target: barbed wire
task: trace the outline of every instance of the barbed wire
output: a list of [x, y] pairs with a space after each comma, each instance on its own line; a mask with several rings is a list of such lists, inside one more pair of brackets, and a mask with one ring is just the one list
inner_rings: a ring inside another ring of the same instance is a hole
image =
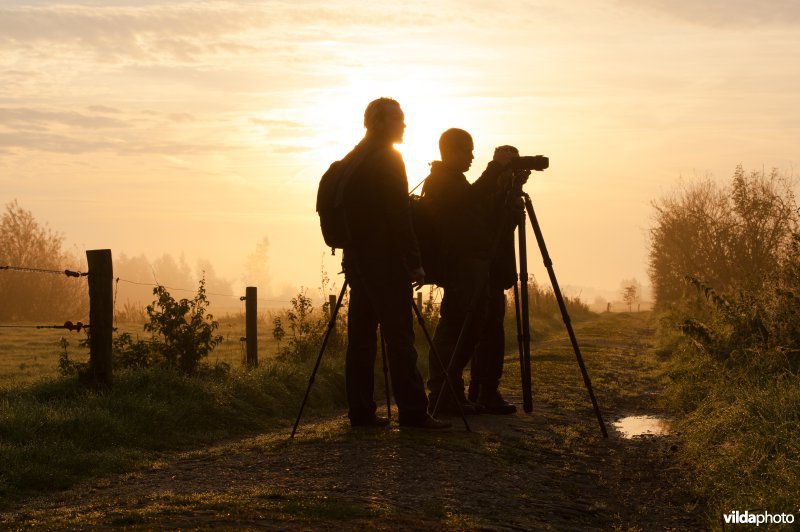
[[[198, 289], [192, 289], [173, 287], [151, 283], [145, 283], [123, 279], [119, 277], [115, 279], [119, 282], [143, 286], [154, 287], [162, 286], [167, 289], [177, 291], [194, 292]], [[243, 296], [237, 296], [233, 294], [227, 294], [212, 292], [206, 292], [208, 295], [212, 295], [222, 297], [238, 298]], [[291, 300], [283, 300], [263, 298], [257, 298], [258, 301], [285, 303], [291, 303]]]
[[67, 330], [80, 332], [82, 329], [86, 329], [90, 327], [90, 324], [84, 324], [79, 321], [73, 324], [71, 321], [67, 321], [62, 325], [0, 325], [0, 328], [12, 328], [45, 329], [67, 329]]
[[0, 266], [0, 270], [15, 271], [34, 273], [40, 273], [66, 275], [68, 277], [74, 277], [79, 278], [88, 276], [88, 272], [80, 272], [66, 269], [62, 270], [44, 269], [27, 267], [4, 265], [6, 266]]

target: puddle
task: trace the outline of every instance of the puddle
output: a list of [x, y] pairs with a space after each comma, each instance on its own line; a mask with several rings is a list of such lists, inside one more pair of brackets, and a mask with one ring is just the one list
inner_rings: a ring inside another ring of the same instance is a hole
[[659, 417], [646, 415], [644, 416], [631, 416], [623, 418], [613, 423], [616, 430], [620, 433], [622, 437], [628, 439], [639, 436], [648, 435], [664, 435], [669, 433], [669, 425], [667, 421]]

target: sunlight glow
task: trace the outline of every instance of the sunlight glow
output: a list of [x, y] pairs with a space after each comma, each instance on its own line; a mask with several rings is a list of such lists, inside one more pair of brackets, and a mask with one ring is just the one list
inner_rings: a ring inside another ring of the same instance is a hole
[[430, 162], [439, 158], [438, 139], [442, 132], [451, 127], [469, 127], [464, 124], [471, 119], [453, 97], [454, 92], [441, 77], [441, 72], [437, 77], [387, 76], [383, 78], [368, 77], [360, 70], [353, 70], [347, 77], [347, 82], [338, 87], [319, 93], [312, 105], [298, 112], [312, 134], [311, 139], [313, 149], [311, 158], [320, 168], [344, 156], [364, 135], [363, 112], [369, 102], [380, 97], [390, 97], [396, 99], [403, 108], [407, 126], [403, 142], [395, 147], [404, 155], [410, 188], [427, 175]]

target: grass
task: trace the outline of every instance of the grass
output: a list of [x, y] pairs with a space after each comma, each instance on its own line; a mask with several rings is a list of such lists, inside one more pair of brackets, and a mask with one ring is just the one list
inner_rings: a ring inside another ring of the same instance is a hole
[[[58, 358], [63, 351], [59, 345], [59, 340], [63, 337], [69, 341], [68, 352], [71, 360], [86, 361], [89, 355], [88, 348], [80, 348], [78, 343], [86, 338], [85, 334], [56, 329], [0, 328], [0, 387], [17, 383], [32, 382], [42, 378], [53, 378], [58, 376]], [[208, 356], [207, 363], [212, 364], [223, 362], [234, 368], [243, 367], [243, 343], [239, 339], [245, 336], [244, 315], [232, 315], [220, 319], [218, 333], [223, 335], [224, 341]], [[265, 322], [259, 322], [258, 327], [259, 354], [262, 358], [271, 359], [278, 350], [278, 344], [272, 336], [272, 326]], [[141, 323], [121, 322], [117, 324], [118, 333], [128, 332], [134, 337], [149, 338], [150, 333], [144, 331]], [[24, 322], [14, 325], [29, 326], [44, 324]]]
[[683, 457], [694, 469], [692, 488], [697, 496], [707, 501], [709, 522], [720, 523], [721, 515], [737, 509], [742, 511], [780, 513], [796, 513], [798, 509], [798, 493], [800, 482], [800, 375], [789, 372], [776, 376], [752, 366], [738, 367], [721, 367], [696, 350], [688, 342], [678, 343], [670, 369], [672, 383], [667, 387], [666, 404], [680, 417], [676, 427], [682, 434], [685, 441]]
[[[123, 471], [147, 461], [163, 451], [196, 448], [226, 438], [291, 424], [302, 397], [314, 360], [288, 363], [262, 356], [260, 369], [250, 372], [235, 368], [228, 373], [208, 371], [191, 377], [160, 369], [116, 371], [114, 385], [107, 389], [85, 389], [73, 378], [52, 376], [53, 368], [30, 373], [31, 380], [10, 384], [8, 379], [0, 385], [0, 498], [7, 500], [35, 491], [65, 488], [85, 478]], [[565, 343], [533, 352], [535, 400], [578, 412], [592, 422], [593, 415], [584, 391], [565, 396], [564, 383], [579, 391], [583, 385], [570, 345]], [[592, 344], [594, 336], [618, 335], [625, 343], [630, 317], [615, 314], [583, 325], [584, 354], [597, 389], [624, 396], [627, 384], [642, 374], [640, 367], [618, 360], [614, 365], [631, 369], [621, 377], [602, 362], [604, 356], [614, 356], [615, 350]], [[330, 412], [345, 406], [342, 354], [332, 351], [325, 356], [309, 405], [309, 413]], [[55, 366], [58, 354], [57, 342], [63, 332], [43, 330], [41, 337], [21, 328], [26, 333], [5, 334], [4, 345], [16, 345], [14, 351], [22, 354], [26, 341], [37, 342], [37, 353], [28, 356]], [[542, 320], [534, 315], [534, 329], [540, 336], [555, 335], [558, 326], [563, 337], [563, 322]], [[504, 385], [508, 389], [519, 388], [516, 355], [509, 355]], [[376, 366], [376, 397], [382, 397], [383, 372], [379, 360]], [[420, 367], [424, 374], [426, 346], [418, 333]], [[562, 442], [578, 436], [567, 431], [556, 436]], [[602, 406], [609, 406], [606, 392], [598, 392]], [[142, 325], [123, 324], [119, 330], [134, 330]], [[513, 349], [514, 336], [508, 336], [507, 345]], [[48, 347], [42, 338], [49, 338], [54, 343]], [[5, 369], [14, 368], [13, 362], [6, 362]], [[70, 354], [78, 352], [72, 344]], [[217, 360], [213, 352], [209, 362]], [[509, 321], [513, 328], [513, 312]]]
[[[175, 459], [172, 449], [188, 450], [178, 456], [203, 458], [203, 464], [248, 448], [262, 455], [281, 453], [313, 360], [306, 365], [272, 364], [255, 372], [183, 377], [160, 371], [119, 373], [114, 388], [106, 391], [81, 390], [65, 379], [10, 388], [0, 394], [1, 470], [15, 473], [15, 485], [4, 477], [0, 499], [12, 498], [73, 484], [79, 480], [121, 471], [146, 463], [154, 469], [168, 469]], [[318, 446], [323, 450], [370, 448], [378, 438], [378, 447], [407, 449], [422, 460], [437, 455], [432, 449], [450, 449], [467, 464], [480, 462], [497, 468], [498, 482], [522, 465], [549, 482], [542, 485], [546, 501], [559, 511], [577, 512], [574, 502], [597, 496], [599, 501], [617, 500], [605, 492], [617, 489], [617, 473], [606, 463], [596, 463], [595, 448], [605, 459], [616, 460], [602, 440], [570, 345], [561, 325], [561, 331], [550, 330], [550, 339], [532, 344], [534, 411], [523, 426], [497, 433], [492, 427], [467, 434], [455, 418], [456, 429], [445, 434], [414, 431], [350, 431], [339, 415], [304, 425], [295, 446]], [[435, 495], [415, 513], [406, 508], [383, 503], [358, 504], [333, 490], [276, 491], [275, 485], [226, 489], [219, 482], [200, 485], [195, 492], [172, 492], [168, 481], [161, 489], [139, 491], [120, 508], [115, 494], [100, 489], [79, 507], [69, 502], [69, 493], [51, 498], [67, 497], [53, 508], [25, 509], [24, 524], [49, 528], [115, 526], [179, 528], [189, 522], [200, 528], [224, 522], [260, 523], [339, 528], [414, 527], [491, 528], [496, 517], [490, 510], [460, 509], [450, 498]], [[577, 334], [607, 424], [615, 414], [630, 410], [652, 412], [656, 400], [641, 392], [659, 384], [659, 359], [641, 339], [642, 331], [650, 332], [647, 313], [595, 315], [576, 323]], [[341, 373], [342, 359], [334, 355], [325, 357], [312, 400], [313, 411], [341, 413], [344, 402]], [[519, 372], [512, 336], [502, 386], [504, 394], [519, 405]], [[263, 430], [265, 434], [208, 447], [212, 441]], [[515, 484], [507, 495], [521, 500], [536, 496]], [[573, 526], [601, 518], [602, 507], [596, 515], [574, 515]], [[42, 470], [31, 469], [32, 462], [45, 461]], [[637, 519], [634, 506], [624, 519]], [[604, 489], [594, 485], [601, 480], [608, 483]], [[97, 484], [119, 481], [113, 476]], [[382, 397], [377, 378], [376, 397]], [[34, 440], [37, 450], [26, 444]]]
[[[311, 365], [272, 362], [250, 372], [235, 370], [228, 374], [207, 373], [189, 377], [165, 370], [117, 371], [114, 385], [107, 389], [87, 389], [71, 378], [56, 378], [25, 385], [13, 385], [0, 390], [0, 500], [33, 491], [65, 488], [84, 478], [125, 470], [154, 457], [159, 451], [191, 448], [229, 437], [286, 424], [295, 415], [308, 381]], [[327, 412], [345, 405], [344, 383], [341, 358], [329, 357], [320, 368], [308, 407], [310, 412]]]

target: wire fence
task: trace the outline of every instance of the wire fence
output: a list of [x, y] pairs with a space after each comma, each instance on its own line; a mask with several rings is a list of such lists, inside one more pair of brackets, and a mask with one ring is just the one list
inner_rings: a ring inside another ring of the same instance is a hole
[[[51, 374], [56, 371], [59, 348], [66, 350], [68, 345], [72, 351], [70, 356], [80, 357], [84, 351], [89, 354], [84, 341], [70, 341], [70, 336], [59, 336], [65, 331], [87, 333], [92, 324], [67, 320], [62, 324], [47, 324], [25, 323], [0, 324], [0, 329], [8, 331], [0, 345], [5, 351], [11, 348], [12, 352], [0, 353], [0, 384], [11, 373], [28, 370], [34, 376], [38, 361], [49, 361], [39, 368], [39, 373]], [[246, 362], [245, 344], [246, 340], [246, 296], [214, 291], [205, 293], [211, 296], [229, 298], [238, 302], [238, 313], [215, 317], [219, 325], [217, 333], [223, 336], [223, 340], [210, 354], [207, 360], [211, 364], [223, 362], [233, 367], [243, 366]], [[114, 276], [112, 311], [113, 334], [115, 338], [126, 333], [135, 339], [153, 334], [143, 329], [146, 318], [144, 306], [140, 310], [140, 320], [118, 320], [118, 296], [120, 283], [153, 288], [161, 286], [172, 292], [196, 293], [198, 289], [193, 289], [132, 280]], [[257, 317], [259, 352], [268, 358], [277, 354], [280, 344], [272, 335], [273, 324], [271, 320], [273, 316], [261, 311]], [[76, 279], [87, 278], [89, 273], [67, 269], [61, 270], [8, 265], [0, 265], [0, 271], [8, 271], [65, 276]], [[438, 307], [441, 299], [441, 288], [422, 293], [424, 300]], [[42, 331], [43, 337], [32, 342], [24, 330], [50, 330], [51, 332]], [[291, 304], [293, 300], [257, 297], [257, 302]], [[284, 310], [272, 309], [278, 313]]]
[[[67, 345], [81, 353], [88, 352], [84, 341], [70, 342], [69, 337], [52, 336], [65, 332], [87, 332], [91, 324], [67, 320], [62, 324], [18, 323], [0, 324], [0, 329], [8, 331], [0, 345], [4, 351], [0, 360], [0, 383], [19, 371], [32, 373], [29, 377], [35, 377], [39, 374], [50, 374], [55, 372], [60, 345], [65, 351]], [[205, 293], [212, 297], [229, 298], [239, 302], [239, 314], [227, 314], [216, 319], [219, 325], [217, 332], [224, 340], [210, 353], [208, 363], [224, 362], [235, 368], [246, 363], [245, 296], [214, 291]], [[144, 306], [141, 307], [143, 322], [119, 323], [117, 304], [120, 283], [154, 288], [162, 286], [171, 292], [197, 293], [198, 288], [193, 289], [114, 277], [113, 302], [113, 332], [116, 337], [125, 332], [135, 338], [152, 334], [142, 329], [144, 318]], [[87, 278], [90, 273], [67, 269], [50, 269], [12, 265], [0, 265], [0, 271], [55, 275], [64, 275], [71, 278]], [[272, 337], [271, 329], [267, 329], [267, 320], [261, 316], [258, 334], [261, 350], [268, 356], [277, 351], [277, 343]], [[25, 330], [52, 330], [50, 334], [32, 341]], [[280, 303], [287, 305], [292, 304], [290, 299], [260, 298], [256, 301], [273, 304]], [[50, 362], [42, 367], [41, 360], [46, 360]], [[79, 358], [82, 354], [72, 353]]]

